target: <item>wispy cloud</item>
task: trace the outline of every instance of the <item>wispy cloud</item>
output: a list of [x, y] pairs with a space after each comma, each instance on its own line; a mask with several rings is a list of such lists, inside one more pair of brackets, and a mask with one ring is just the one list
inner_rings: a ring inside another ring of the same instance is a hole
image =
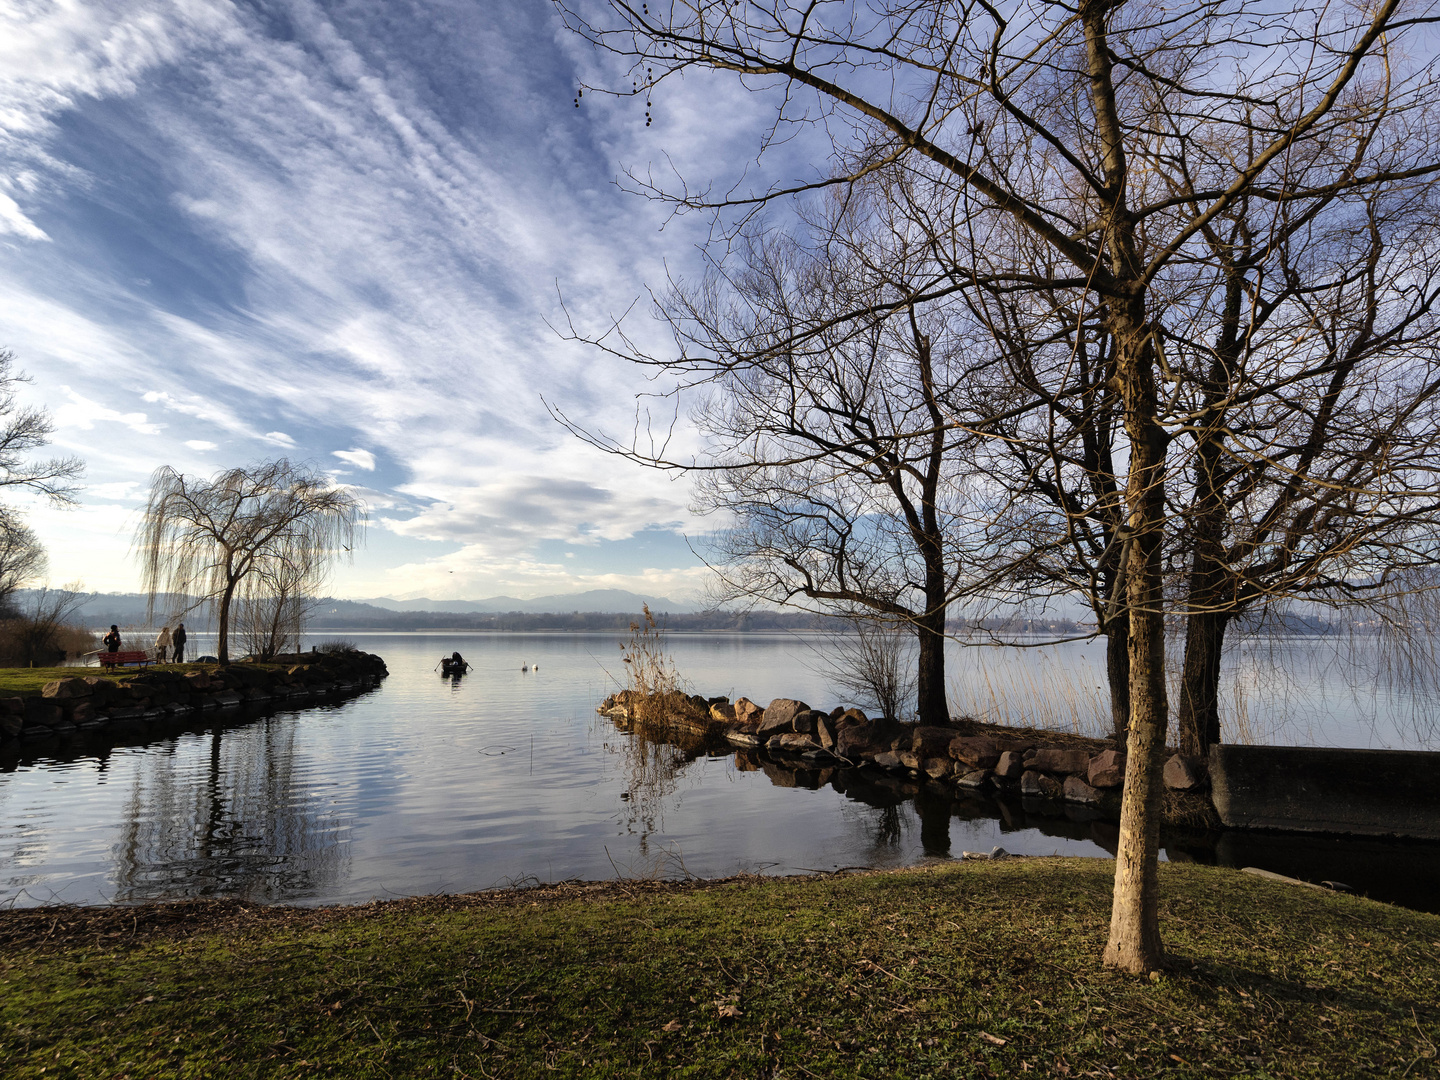
[[[611, 182], [620, 163], [640, 167], [662, 153], [701, 176], [737, 157], [731, 139], [758, 107], [740, 89], [695, 81], [668, 91], [649, 130], [634, 103], [569, 106], [575, 82], [594, 59], [559, 29], [551, 9], [522, 0], [430, 9], [397, 21], [364, 4], [330, 9], [302, 0], [255, 11], [214, 0], [135, 0], [125, 5], [49, 4], [0, 15], [0, 151], [7, 161], [0, 202], [0, 330], [50, 391], [63, 384], [71, 397], [56, 409], [64, 446], [86, 454], [98, 485], [134, 483], [160, 464], [209, 471], [220, 448], [238, 464], [270, 454], [342, 462], [366, 473], [376, 525], [396, 540], [346, 574], [357, 581], [430, 571], [426, 543], [457, 547], [476, 582], [510, 580], [511, 592], [606, 573], [586, 564], [588, 549], [656, 527], [687, 528], [688, 491], [663, 477], [629, 470], [560, 432], [541, 405], [541, 394], [589, 426], [621, 432], [633, 424], [637, 378], [623, 366], [556, 337], [558, 284], [574, 317], [593, 328], [666, 276], [666, 256], [683, 272], [691, 223], [673, 221], [662, 238], [655, 208], [619, 193]], [[562, 568], [534, 555], [537, 542], [565, 540], [577, 548]], [[103, 430], [118, 423], [137, 441], [118, 449]], [[636, 569], [635, 573], [693, 573], [694, 563]], [[660, 348], [664, 339], [641, 319], [634, 331]]]
[[375, 454], [361, 448], [342, 451], [333, 451], [332, 455], [337, 458], [364, 470], [374, 472], [376, 465]]

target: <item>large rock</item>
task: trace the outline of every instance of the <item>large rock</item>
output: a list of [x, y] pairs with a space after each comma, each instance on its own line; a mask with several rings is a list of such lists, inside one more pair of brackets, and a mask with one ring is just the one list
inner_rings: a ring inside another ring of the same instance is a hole
[[930, 757], [922, 760], [920, 771], [933, 780], [942, 780], [951, 778], [955, 771], [955, 763], [948, 757]]
[[876, 765], [882, 768], [889, 769], [898, 769], [904, 767], [899, 754], [893, 751], [884, 751], [873, 756], [873, 760]]
[[88, 700], [79, 700], [67, 709], [69, 721], [80, 727], [93, 726], [100, 722], [99, 715], [94, 705]]
[[764, 710], [754, 702], [742, 696], [733, 705], [736, 721], [741, 724], [758, 723], [763, 714]]
[[52, 727], [59, 723], [63, 720], [63, 711], [60, 705], [45, 699], [31, 697], [24, 699], [24, 713], [27, 726], [34, 724], [39, 724]]
[[1005, 780], [1018, 780], [1024, 771], [1023, 753], [1015, 751], [1005, 751], [999, 755], [994, 771], [996, 777]]
[[815, 736], [819, 722], [828, 720], [825, 713], [812, 709], [808, 709], [797, 713], [792, 722], [794, 732]]
[[800, 713], [809, 711], [809, 706], [801, 700], [781, 698], [773, 700], [765, 709], [757, 730], [762, 739], [772, 735], [795, 731], [794, 720]]
[[992, 774], [991, 770], [985, 769], [967, 770], [957, 777], [956, 783], [958, 787], [973, 791], [983, 791], [992, 786], [991, 778]]
[[1060, 781], [1049, 775], [1033, 770], [1028, 770], [1022, 775], [1020, 787], [1022, 796], [1035, 798], [1056, 799], [1062, 798], [1064, 793], [1063, 786]]
[[0, 714], [5, 714], [19, 716], [23, 716], [25, 711], [25, 698], [18, 697], [13, 697], [0, 699]]
[[825, 750], [833, 750], [836, 743], [836, 734], [833, 720], [827, 716], [822, 716], [816, 723], [814, 734], [815, 739]]
[[948, 757], [948, 748], [955, 734], [953, 729], [936, 726], [918, 726], [913, 731], [909, 749], [923, 757]]
[[1204, 786], [1205, 775], [1202, 767], [1197, 763], [1179, 754], [1175, 754], [1166, 762], [1163, 772], [1164, 783], [1170, 789], [1180, 791], [1192, 791]]
[[888, 743], [882, 745], [874, 726], [867, 724], [840, 726], [836, 732], [834, 750], [837, 755], [852, 760], [874, 758], [877, 754], [888, 750]]
[[7, 713], [0, 713], [0, 735], [9, 738], [16, 738], [20, 736], [24, 725], [23, 716]]
[[821, 750], [821, 746], [808, 735], [797, 733], [783, 733], [771, 737], [765, 744], [767, 750], [780, 753], [797, 754]]
[[1123, 785], [1126, 765], [1126, 754], [1111, 748], [1094, 756], [1089, 761], [1087, 769], [1087, 780], [1089, 785], [1095, 788], [1115, 788]]
[[905, 750], [895, 752], [900, 764], [907, 769], [914, 771], [920, 771], [923, 760], [922, 756], [913, 751]]
[[1030, 768], [1041, 772], [1059, 775], [1079, 775], [1083, 776], [1087, 774], [1090, 754], [1084, 750], [1067, 750], [1052, 748], [1041, 748], [1036, 751], [1034, 757], [1029, 763]]
[[734, 706], [728, 703], [717, 703], [710, 705], [709, 712], [711, 719], [720, 722], [732, 722], [736, 720], [735, 710]]
[[990, 769], [995, 768], [1002, 754], [993, 739], [981, 736], [961, 736], [951, 738], [947, 748], [950, 757], [967, 765], [972, 769]]
[[72, 677], [54, 680], [45, 684], [42, 690], [42, 696], [46, 698], [65, 700], [87, 697], [91, 694], [91, 688], [83, 677]]
[[1094, 806], [1100, 802], [1100, 795], [1097, 789], [1092, 786], [1078, 776], [1071, 775], [1066, 777], [1062, 791], [1063, 797], [1066, 801]]

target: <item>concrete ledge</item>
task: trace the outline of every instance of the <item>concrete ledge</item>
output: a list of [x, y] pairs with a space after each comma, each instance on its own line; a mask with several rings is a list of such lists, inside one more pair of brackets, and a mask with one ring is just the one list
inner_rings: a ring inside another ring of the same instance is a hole
[[1440, 839], [1440, 752], [1222, 745], [1211, 749], [1209, 768], [1213, 802], [1223, 824], [1237, 828], [1265, 828], [1324, 833]]

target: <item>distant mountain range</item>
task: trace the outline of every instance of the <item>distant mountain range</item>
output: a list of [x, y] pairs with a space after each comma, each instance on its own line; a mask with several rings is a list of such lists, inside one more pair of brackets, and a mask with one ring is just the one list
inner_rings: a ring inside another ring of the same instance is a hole
[[[647, 602], [655, 615], [696, 612], [697, 606], [659, 597], [646, 597], [621, 590], [593, 590], [587, 592], [546, 596], [527, 600], [502, 595], [475, 601], [437, 600], [422, 597], [400, 600], [385, 598], [354, 600], [327, 598], [318, 601], [311, 622], [316, 627], [379, 628], [490, 623], [495, 620], [458, 619], [454, 616], [505, 615], [565, 615], [565, 619], [549, 621], [580, 626], [588, 621], [578, 616], [608, 616], [597, 621], [607, 626], [616, 622], [614, 616], [637, 616]], [[115, 624], [125, 627], [147, 624], [147, 596], [137, 593], [92, 593], [74, 611], [79, 621], [96, 626]], [[154, 604], [154, 620], [158, 623], [189, 606], [183, 598], [167, 604], [162, 596]], [[201, 631], [209, 629], [209, 612], [203, 608], [184, 617], [191, 629]], [[20, 590], [14, 598], [23, 611], [34, 601], [34, 590]]]
[[604, 589], [575, 593], [546, 595], [527, 600], [503, 595], [477, 600], [435, 600], [425, 597], [394, 599], [387, 597], [357, 599], [349, 602], [400, 612], [500, 613], [582, 613], [635, 614], [647, 603], [653, 612], [693, 612], [701, 609], [693, 602], [679, 602], [665, 597], [649, 597], [618, 589]]

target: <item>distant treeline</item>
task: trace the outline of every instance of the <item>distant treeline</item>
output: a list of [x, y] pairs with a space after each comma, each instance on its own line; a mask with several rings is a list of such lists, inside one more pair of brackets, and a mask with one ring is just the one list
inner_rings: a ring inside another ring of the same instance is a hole
[[[353, 630], [425, 630], [429, 629], [515, 632], [551, 630], [628, 632], [631, 624], [640, 618], [640, 614], [592, 612], [551, 613], [472, 613], [384, 611], [371, 615], [317, 613], [309, 625], [309, 633]], [[716, 611], [699, 613], [655, 613], [662, 628], [672, 631], [747, 631], [829, 629], [834, 627], [834, 620], [808, 613], [759, 611], [737, 612]]]

